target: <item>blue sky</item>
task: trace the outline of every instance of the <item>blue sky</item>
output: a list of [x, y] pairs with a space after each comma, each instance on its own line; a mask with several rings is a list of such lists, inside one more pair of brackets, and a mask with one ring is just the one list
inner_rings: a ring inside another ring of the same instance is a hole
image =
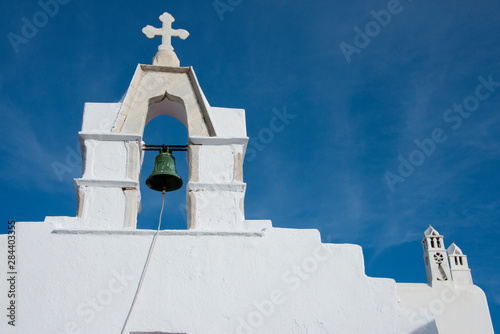
[[[45, 216], [75, 216], [76, 204], [73, 179], [81, 176], [78, 141], [84, 102], [118, 102], [128, 87], [137, 63], [150, 64], [160, 40], [148, 40], [140, 31], [146, 25], [160, 26], [158, 16], [167, 10], [177, 19], [173, 27], [187, 29], [191, 34], [186, 41], [172, 41], [182, 66], [193, 66], [210, 105], [245, 109], [250, 144], [244, 171], [247, 188], [245, 207], [247, 219], [271, 219], [276, 227], [319, 229], [325, 242], [356, 243], [364, 248], [367, 275], [393, 278], [400, 282], [425, 282], [425, 271], [420, 241], [429, 223], [444, 235], [447, 247], [453, 239], [468, 256], [474, 282], [486, 291], [495, 328], [500, 326], [500, 245], [500, 175], [500, 58], [500, 7], [497, 1], [449, 2], [425, 0], [377, 1], [358, 0], [339, 2], [317, 1], [278, 1], [220, 0], [216, 10], [213, 1], [61, 1], [59, 8], [47, 7], [51, 15], [40, 14], [44, 6], [36, 1], [1, 2], [1, 55], [0, 97], [1, 133], [0, 176], [3, 225], [0, 230], [5, 232], [7, 220], [42, 221]], [[157, 118], [146, 127], [145, 140], [149, 143], [185, 144], [187, 140], [186, 130], [177, 120]], [[185, 228], [185, 189], [168, 195], [163, 228]], [[139, 228], [155, 228], [162, 198], [143, 186], [143, 211], [139, 216]], [[278, 131], [270, 130], [272, 117], [286, 112], [289, 116]], [[179, 171], [187, 181], [185, 155], [176, 153]], [[144, 179], [152, 170], [153, 153], [149, 153], [144, 164]], [[54, 172], [54, 162], [67, 166], [63, 174]], [[24, 26], [37, 23], [34, 30]]]

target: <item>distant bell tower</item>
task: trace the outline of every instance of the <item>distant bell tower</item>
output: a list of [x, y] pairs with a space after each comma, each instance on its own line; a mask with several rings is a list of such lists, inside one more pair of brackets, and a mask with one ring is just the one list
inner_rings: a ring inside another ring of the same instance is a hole
[[451, 245], [447, 250], [448, 257], [451, 270], [452, 278], [455, 283], [463, 285], [472, 285], [473, 283], [471, 272], [468, 266], [467, 257], [462, 251], [453, 241]]
[[429, 227], [424, 233], [424, 238], [422, 241], [424, 252], [425, 266], [426, 264], [427, 281], [430, 286], [437, 282], [451, 281], [451, 273], [446, 248], [445, 250], [443, 236], [438, 233], [430, 224]]

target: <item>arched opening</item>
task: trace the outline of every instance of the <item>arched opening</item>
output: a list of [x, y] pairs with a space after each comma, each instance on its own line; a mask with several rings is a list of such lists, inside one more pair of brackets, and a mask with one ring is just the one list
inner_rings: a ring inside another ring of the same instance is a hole
[[[143, 136], [144, 143], [150, 145], [186, 145], [188, 141], [187, 125], [186, 115], [183, 104], [165, 99], [163, 101], [151, 104], [149, 109]], [[183, 186], [179, 189], [165, 194], [165, 205], [163, 213], [161, 229], [187, 229], [186, 200], [186, 186], [188, 182], [188, 172], [186, 151], [176, 151], [172, 153], [175, 159], [177, 172], [183, 181]], [[152, 190], [146, 186], [145, 182], [147, 178], [153, 170], [155, 158], [160, 151], [144, 151], [144, 156], [141, 169], [140, 178], [141, 205], [142, 209], [137, 218], [137, 229], [156, 229], [158, 225], [162, 196], [161, 192]]]

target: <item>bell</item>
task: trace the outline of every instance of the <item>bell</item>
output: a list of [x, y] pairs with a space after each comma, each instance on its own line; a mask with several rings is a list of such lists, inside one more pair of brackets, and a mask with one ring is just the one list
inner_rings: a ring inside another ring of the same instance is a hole
[[167, 147], [166, 152], [163, 148], [155, 159], [154, 169], [151, 175], [146, 179], [146, 185], [150, 188], [157, 191], [167, 191], [167, 192], [176, 190], [182, 187], [183, 183], [181, 177], [177, 174], [175, 164], [175, 158], [172, 156]]

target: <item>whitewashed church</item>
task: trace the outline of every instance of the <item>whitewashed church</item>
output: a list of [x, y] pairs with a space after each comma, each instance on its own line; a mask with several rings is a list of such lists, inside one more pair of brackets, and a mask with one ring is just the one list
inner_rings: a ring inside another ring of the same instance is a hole
[[[172, 28], [173, 17], [165, 12], [160, 18], [163, 28], [146, 27], [142, 31], [149, 37], [162, 36], [162, 43], [151, 65], [138, 65], [123, 102], [117, 103], [86, 103], [84, 110], [82, 128], [79, 133], [83, 162], [82, 177], [74, 180], [78, 200], [76, 217], [46, 217], [45, 222], [20, 222], [15, 225], [17, 267], [15, 271], [14, 326], [9, 321], [12, 307], [2, 301], [2, 308], [8, 317], [0, 322], [0, 333], [39, 334], [182, 334], [473, 334], [493, 334], [493, 329], [485, 295], [473, 282], [466, 257], [454, 242], [447, 248], [443, 237], [431, 226], [424, 232], [422, 243], [428, 284], [399, 284], [392, 279], [366, 277], [361, 246], [354, 245], [321, 243], [318, 230], [273, 228], [270, 220], [246, 220], [244, 211], [245, 185], [243, 178], [243, 162], [248, 141], [244, 110], [209, 106], [192, 67], [181, 67], [170, 43], [171, 37], [188, 38], [189, 32]], [[187, 151], [189, 174], [186, 187], [188, 225], [186, 230], [138, 230], [136, 226], [141, 204], [139, 185], [144, 152], [143, 131], [148, 121], [160, 115], [173, 116], [187, 127], [188, 135]], [[12, 287], [6, 273], [0, 284], [2, 295]], [[0, 237], [0, 253], [7, 254], [8, 236]], [[0, 265], [8, 267], [3, 256]]]

